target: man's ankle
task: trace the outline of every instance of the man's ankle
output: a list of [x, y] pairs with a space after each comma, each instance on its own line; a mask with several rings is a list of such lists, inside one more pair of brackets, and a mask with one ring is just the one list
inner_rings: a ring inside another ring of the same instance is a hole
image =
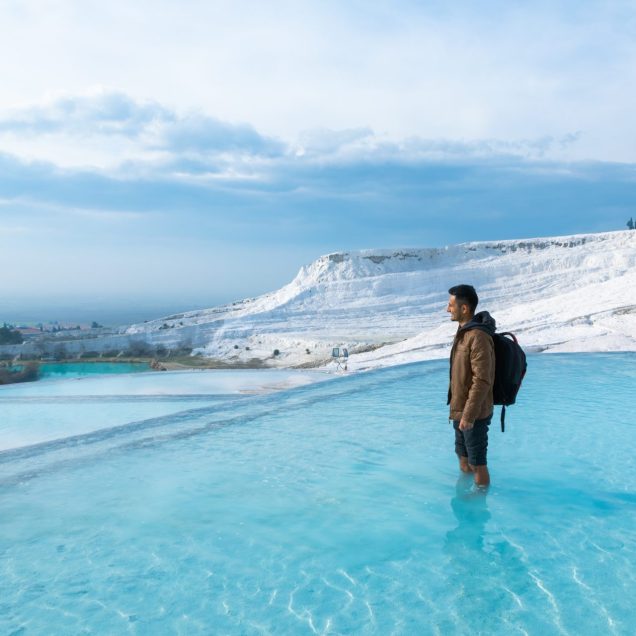
[[490, 477], [489, 472], [487, 466], [477, 466], [473, 467], [475, 474], [475, 485], [480, 486], [487, 487], [490, 483]]

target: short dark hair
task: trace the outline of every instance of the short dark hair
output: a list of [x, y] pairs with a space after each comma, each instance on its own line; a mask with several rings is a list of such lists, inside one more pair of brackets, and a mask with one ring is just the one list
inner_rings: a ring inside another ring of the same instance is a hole
[[448, 292], [449, 294], [454, 296], [460, 304], [464, 304], [468, 306], [472, 313], [474, 313], [479, 301], [477, 293], [473, 286], [465, 284], [461, 284], [450, 288]]

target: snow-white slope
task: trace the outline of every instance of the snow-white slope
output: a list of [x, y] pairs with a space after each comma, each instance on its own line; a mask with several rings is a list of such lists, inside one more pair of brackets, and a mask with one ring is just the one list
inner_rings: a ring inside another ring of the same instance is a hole
[[371, 250], [325, 255], [301, 270], [293, 281], [276, 292], [213, 309], [185, 313], [129, 327], [119, 337], [138, 339], [168, 348], [186, 343], [205, 355], [230, 361], [246, 361], [256, 358], [278, 367], [327, 362], [332, 346], [345, 345], [355, 353], [350, 360], [350, 368], [367, 368], [446, 355], [456, 325], [451, 324], [445, 311], [449, 287], [463, 282], [475, 285], [480, 296], [480, 309], [489, 310], [497, 320], [499, 330], [515, 331], [524, 347], [537, 350], [562, 351], [636, 350], [636, 230], [565, 237], [466, 243], [437, 249]]

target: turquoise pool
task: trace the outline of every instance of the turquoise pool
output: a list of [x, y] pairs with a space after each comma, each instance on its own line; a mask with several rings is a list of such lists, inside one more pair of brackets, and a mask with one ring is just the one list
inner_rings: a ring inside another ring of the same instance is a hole
[[98, 374], [116, 374], [140, 372], [149, 370], [149, 365], [145, 363], [111, 362], [93, 362], [89, 363], [81, 362], [67, 362], [63, 363], [42, 363], [40, 366], [40, 374], [41, 378], [59, 378], [82, 377], [90, 376]]
[[[489, 454], [493, 484], [487, 496], [473, 492], [469, 481], [459, 478], [445, 403], [447, 363], [427, 362], [341, 378], [272, 395], [196, 397], [143, 397], [132, 421], [126, 423], [117, 396], [91, 396], [94, 411], [112, 412], [119, 425], [0, 452], [0, 634], [467, 634], [633, 634], [636, 623], [636, 462], [631, 444], [634, 426], [629, 415], [636, 390], [635, 354], [532, 356], [519, 404], [510, 409], [504, 435], [493, 424]], [[170, 399], [172, 412], [162, 414], [155, 404]], [[76, 400], [68, 398], [65, 428]]]

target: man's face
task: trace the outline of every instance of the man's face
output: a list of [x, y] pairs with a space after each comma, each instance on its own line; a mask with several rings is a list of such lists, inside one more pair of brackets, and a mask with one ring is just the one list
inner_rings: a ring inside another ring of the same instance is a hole
[[460, 305], [454, 295], [450, 295], [449, 300], [446, 311], [450, 314], [451, 321], [461, 321], [465, 314], [467, 309], [467, 305]]

